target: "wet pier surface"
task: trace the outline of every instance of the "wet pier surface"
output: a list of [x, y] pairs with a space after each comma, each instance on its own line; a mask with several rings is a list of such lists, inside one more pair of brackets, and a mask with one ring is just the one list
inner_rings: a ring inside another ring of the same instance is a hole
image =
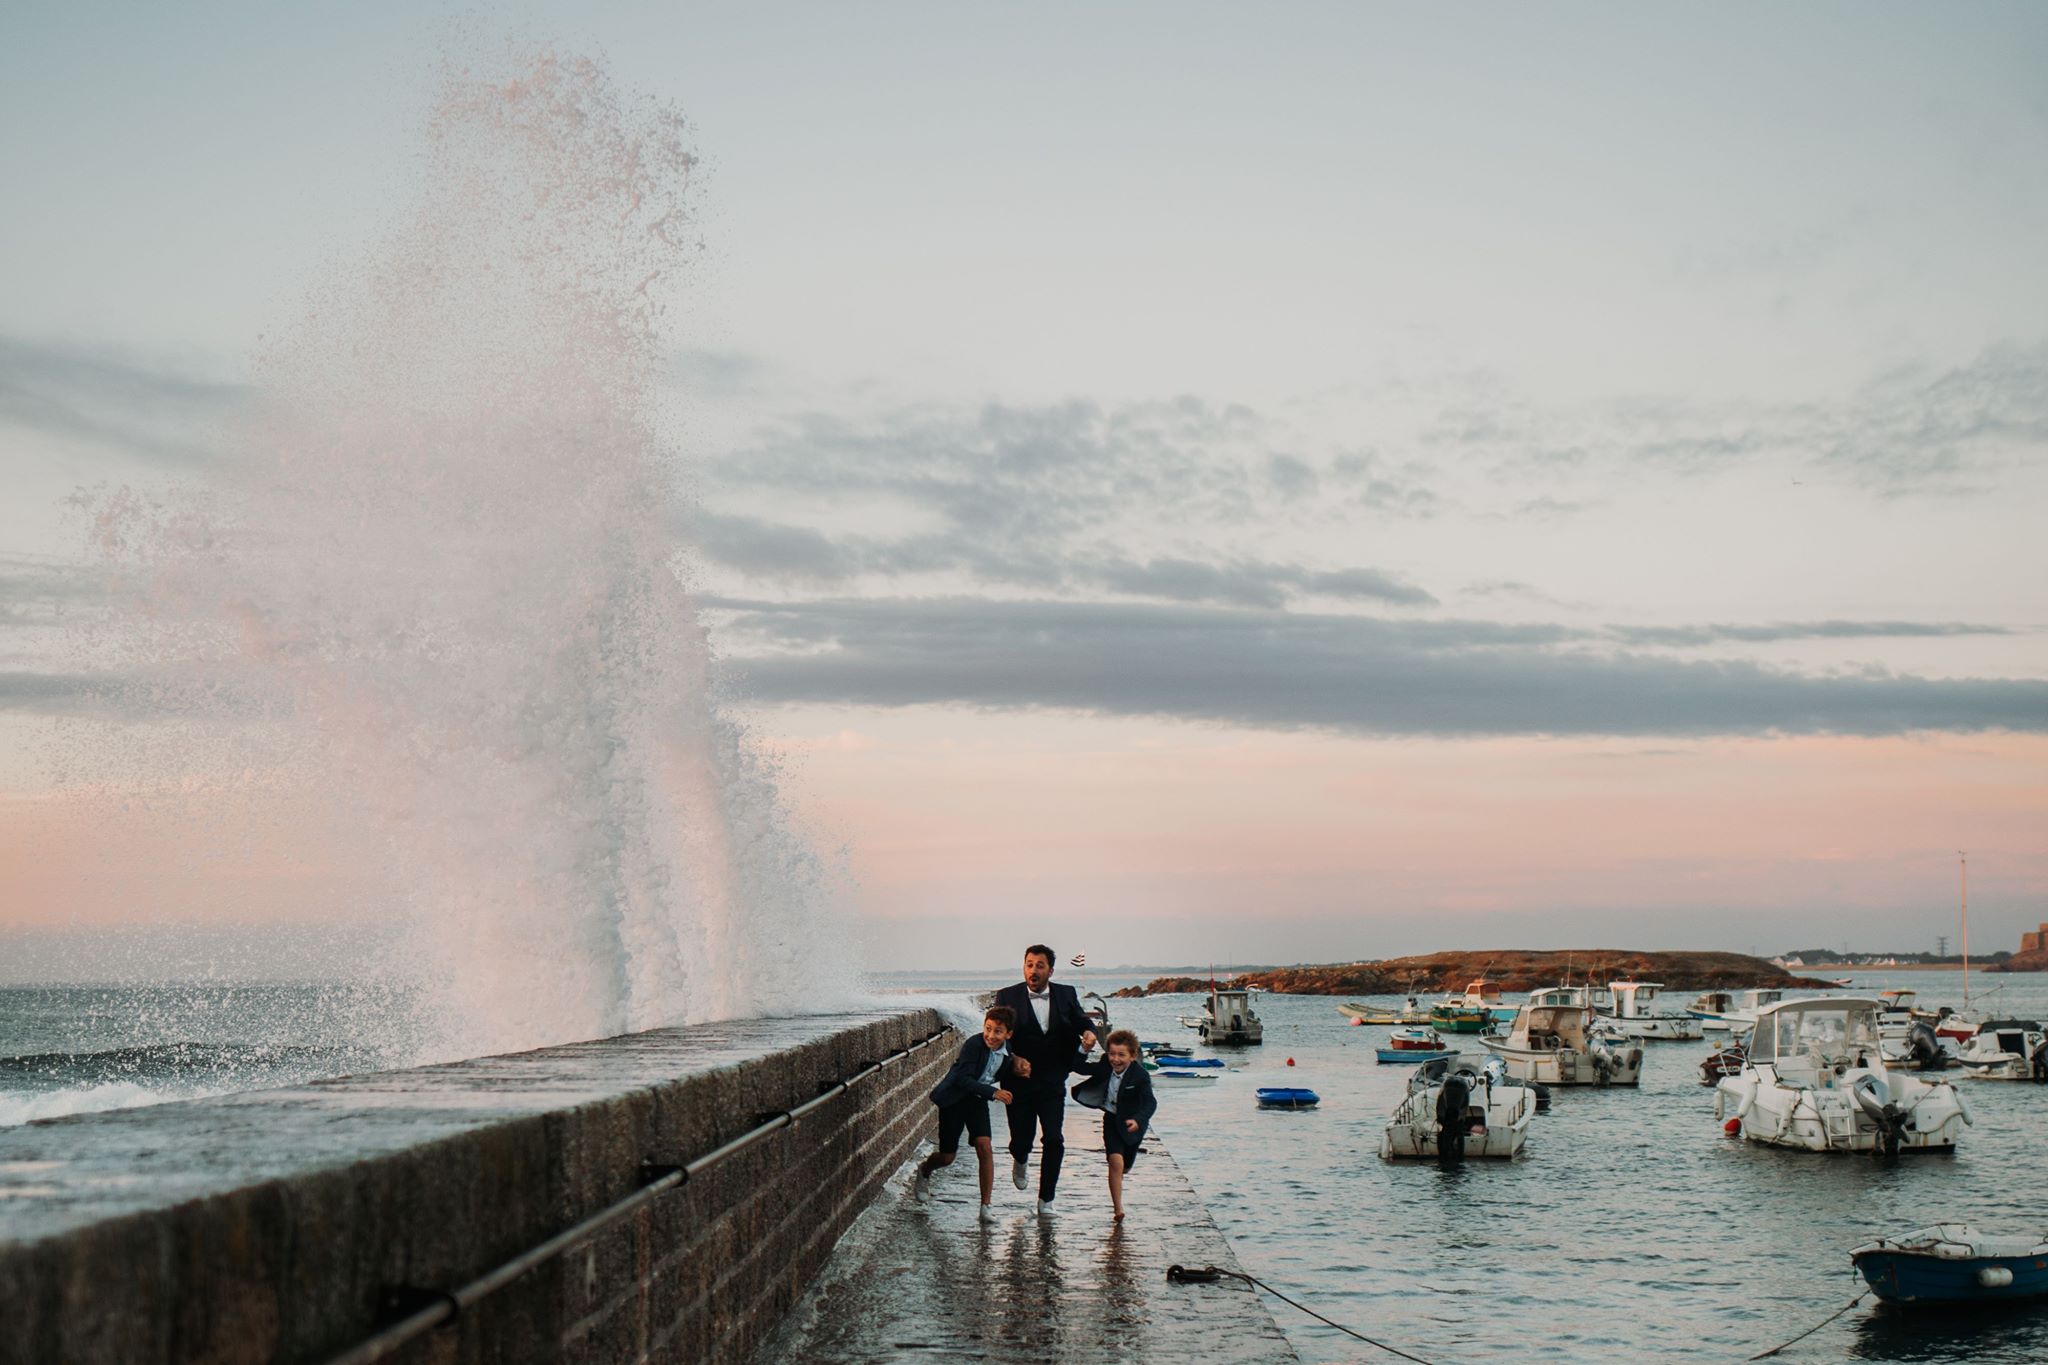
[[1054, 1217], [1035, 1214], [1036, 1157], [1030, 1193], [1014, 1190], [1007, 1152], [997, 1145], [996, 1222], [980, 1223], [973, 1153], [964, 1147], [954, 1165], [934, 1173], [930, 1202], [912, 1199], [907, 1168], [846, 1235], [807, 1297], [757, 1360], [799, 1360], [827, 1365], [933, 1361], [1026, 1362], [1292, 1362], [1298, 1358], [1255, 1290], [1239, 1281], [1169, 1284], [1169, 1265], [1239, 1267], [1199, 1197], [1166, 1150], [1150, 1140], [1125, 1185], [1126, 1221], [1113, 1223], [1100, 1144], [1086, 1111], [1069, 1111], [1069, 1145]]

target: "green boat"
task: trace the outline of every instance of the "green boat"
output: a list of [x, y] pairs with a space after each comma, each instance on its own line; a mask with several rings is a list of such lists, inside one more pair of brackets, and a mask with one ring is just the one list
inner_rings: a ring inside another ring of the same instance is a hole
[[1481, 978], [1470, 983], [1461, 999], [1441, 1002], [1431, 1007], [1430, 1024], [1442, 1032], [1474, 1034], [1484, 1032], [1504, 1014], [1511, 1019], [1515, 1011], [1504, 1007], [1498, 983]]

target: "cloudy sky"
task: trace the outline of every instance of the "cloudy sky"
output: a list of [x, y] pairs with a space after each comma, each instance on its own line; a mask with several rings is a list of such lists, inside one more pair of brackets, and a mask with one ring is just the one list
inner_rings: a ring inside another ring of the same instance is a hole
[[160, 865], [156, 836], [66, 822], [39, 739], [83, 686], [54, 642], [81, 593], [72, 489], [204, 483], [219, 455], [208, 434], [252, 399], [252, 356], [324, 269], [388, 230], [443, 56], [505, 32], [602, 56], [619, 84], [678, 105], [704, 162], [696, 203], [703, 250], [668, 317], [667, 411], [688, 471], [676, 523], [713, 639], [797, 810], [851, 871], [879, 965], [1004, 964], [1036, 936], [1108, 961], [1313, 960], [1487, 944], [1931, 949], [1954, 925], [1957, 849], [1970, 850], [1973, 945], [2009, 947], [2048, 907], [2048, 15], [2029, 5], [1579, 6], [1475, 15], [1379, 6], [509, 6], [486, 25], [450, 6], [77, 5], [9, 15], [0, 77], [0, 468], [0, 918], [36, 925], [208, 914], [203, 896], [69, 890], [74, 860]]

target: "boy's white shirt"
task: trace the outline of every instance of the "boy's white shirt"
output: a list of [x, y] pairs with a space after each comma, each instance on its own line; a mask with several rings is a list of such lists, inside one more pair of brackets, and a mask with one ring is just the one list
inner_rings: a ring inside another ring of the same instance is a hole
[[993, 1084], [997, 1072], [1010, 1053], [1006, 1042], [1003, 1046], [990, 1052], [981, 1077], [981, 1084]]

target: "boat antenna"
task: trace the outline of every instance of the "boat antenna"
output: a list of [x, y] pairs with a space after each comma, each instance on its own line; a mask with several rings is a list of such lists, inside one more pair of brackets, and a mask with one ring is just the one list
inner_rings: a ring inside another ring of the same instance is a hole
[[1969, 958], [1967, 928], [1967, 860], [1965, 851], [1958, 850], [1961, 887], [1961, 938], [1963, 966], [1963, 988], [1964, 1010], [1968, 1010], [1970, 1005], [1969, 988]]

